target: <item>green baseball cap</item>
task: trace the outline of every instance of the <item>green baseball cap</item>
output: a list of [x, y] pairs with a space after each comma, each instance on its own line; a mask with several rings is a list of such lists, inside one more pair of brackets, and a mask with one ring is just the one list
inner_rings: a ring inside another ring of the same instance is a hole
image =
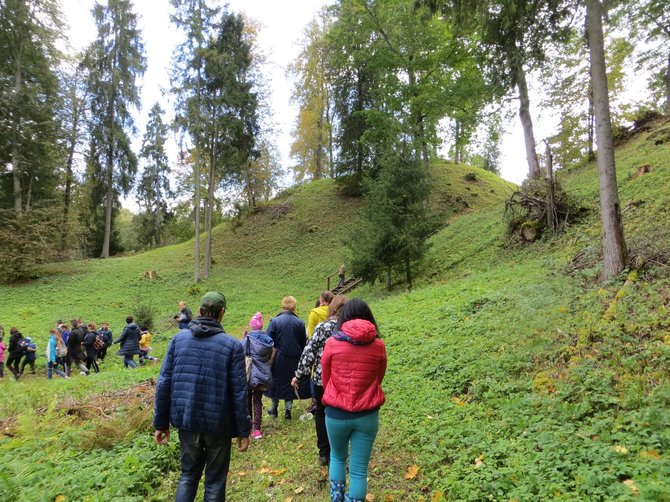
[[201, 300], [200, 305], [209, 311], [217, 311], [226, 308], [226, 301], [225, 296], [221, 293], [214, 291], [210, 291], [205, 294]]

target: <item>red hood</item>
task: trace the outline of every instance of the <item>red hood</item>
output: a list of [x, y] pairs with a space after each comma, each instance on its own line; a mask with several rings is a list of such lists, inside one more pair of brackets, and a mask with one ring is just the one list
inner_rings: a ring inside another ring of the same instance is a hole
[[370, 343], [377, 337], [377, 330], [374, 324], [364, 319], [354, 319], [343, 323], [341, 331], [343, 332], [353, 340], [362, 343]]

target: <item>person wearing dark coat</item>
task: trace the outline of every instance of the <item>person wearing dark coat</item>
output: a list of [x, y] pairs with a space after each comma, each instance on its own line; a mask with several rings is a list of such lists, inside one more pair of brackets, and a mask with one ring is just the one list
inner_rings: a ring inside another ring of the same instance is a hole
[[307, 341], [305, 323], [296, 314], [297, 303], [294, 297], [287, 296], [282, 299], [282, 312], [272, 319], [269, 324], [266, 333], [273, 341], [277, 352], [272, 369], [273, 386], [266, 394], [272, 401], [272, 406], [268, 411], [268, 415], [277, 418], [279, 400], [283, 398], [285, 405], [285, 419], [291, 419], [293, 400], [296, 396], [291, 383], [301, 355]]
[[226, 334], [221, 324], [225, 312], [226, 298], [220, 292], [208, 292], [201, 300], [198, 318], [191, 321], [188, 328], [182, 330], [171, 339], [156, 383], [154, 419], [155, 441], [161, 446], [169, 441], [171, 425], [179, 430], [179, 441], [181, 452], [181, 474], [174, 500], [181, 502], [189, 502], [195, 500], [203, 468], [205, 472], [204, 501], [224, 501], [231, 454], [231, 438], [237, 438], [238, 451], [244, 452], [248, 449], [251, 424], [247, 403], [247, 384], [244, 352], [240, 341]]
[[23, 347], [21, 341], [24, 337], [15, 326], [10, 329], [10, 334], [8, 350], [8, 356], [6, 362], [6, 366], [17, 380], [20, 376], [20, 372], [19, 365], [20, 361], [23, 356]]
[[81, 375], [89, 375], [89, 371], [84, 364], [86, 357], [83, 352], [82, 345], [85, 336], [83, 328], [79, 326], [78, 320], [72, 320], [71, 323], [72, 327], [67, 342], [69, 363], [68, 368], [68, 377], [69, 375], [69, 369], [73, 364], [78, 367]]
[[92, 366], [95, 372], [99, 374], [99, 368], [97, 362], [98, 352], [95, 347], [96, 338], [99, 334], [96, 330], [96, 325], [93, 323], [89, 323], [87, 326], [88, 330], [84, 338], [83, 343], [86, 353], [86, 367], [89, 371]]
[[124, 368], [138, 368], [134, 360], [134, 356], [140, 353], [139, 341], [141, 337], [140, 327], [134, 322], [133, 316], [129, 316], [125, 319], [127, 324], [124, 329], [120, 338], [113, 342], [113, 344], [120, 343], [120, 348], [116, 355], [122, 355], [124, 358]]

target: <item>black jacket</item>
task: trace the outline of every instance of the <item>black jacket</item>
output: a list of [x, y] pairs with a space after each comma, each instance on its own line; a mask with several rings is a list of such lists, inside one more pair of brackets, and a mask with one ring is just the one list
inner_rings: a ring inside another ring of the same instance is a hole
[[78, 327], [71, 330], [67, 345], [68, 347], [68, 354], [71, 358], [78, 359], [82, 360], [86, 358], [82, 350], [81, 344], [83, 343], [84, 339], [84, 331], [82, 327]]

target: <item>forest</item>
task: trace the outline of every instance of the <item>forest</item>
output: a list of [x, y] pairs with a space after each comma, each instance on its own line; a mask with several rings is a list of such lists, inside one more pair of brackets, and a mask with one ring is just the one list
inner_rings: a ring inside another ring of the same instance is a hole
[[[65, 0], [0, 0], [0, 336], [15, 327], [36, 345], [36, 372], [0, 378], [0, 499], [15, 501], [173, 501], [180, 474], [180, 444], [175, 430], [169, 445], [155, 445], [152, 421], [159, 363], [128, 370], [112, 348], [96, 374], [47, 379], [46, 345], [57, 319], [108, 324], [117, 339], [129, 314], [152, 332], [151, 355], [164, 361], [181, 301], [195, 309], [206, 291], [222, 291], [228, 300], [223, 326], [228, 334], [240, 339], [257, 311], [268, 321], [279, 313], [283, 296], [295, 296], [303, 320], [343, 263], [358, 287], [346, 295], [369, 302], [388, 353], [380, 427], [369, 464], [366, 502], [525, 501], [670, 501], [670, 6], [666, 0], [340, 0], [328, 2], [296, 36], [299, 48], [281, 83], [268, 79], [268, 54], [261, 49], [262, 22], [212, 0], [169, 0], [169, 33], [179, 33], [166, 80], [165, 101], [142, 103], [140, 85], [150, 63], [136, 1], [91, 1], [96, 36], [79, 52], [66, 39]], [[263, 416], [263, 436], [244, 453], [233, 451], [228, 479], [229, 501], [329, 501], [328, 469], [318, 463], [314, 422], [298, 419], [310, 402], [297, 400], [293, 420]], [[294, 116], [288, 157], [282, 156], [272, 98], [279, 85], [290, 85]], [[500, 178], [504, 149], [519, 151], [525, 180], [519, 185]], [[523, 126], [519, 144], [509, 145], [512, 124]]]
[[[194, 282], [210, 275], [212, 229], [219, 221], [248, 212], [293, 183], [333, 177], [347, 193], [367, 195], [366, 239], [351, 245], [352, 264], [357, 275], [373, 281], [400, 272], [411, 288], [411, 266], [425, 254], [423, 240], [435, 230], [435, 222], [424, 216], [430, 185], [429, 162], [440, 158], [499, 172], [502, 137], [514, 119], [521, 122], [528, 180], [597, 158], [601, 164], [601, 200], [608, 276], [622, 270], [626, 256], [612, 156], [613, 142], [644, 122], [670, 112], [670, 14], [663, 0], [600, 2], [502, 0], [474, 1], [343, 0], [325, 6], [299, 36], [300, 54], [288, 68], [297, 115], [291, 132], [290, 159], [279, 158], [270, 102], [272, 89], [264, 73], [266, 57], [258, 48], [259, 23], [214, 2], [202, 0], [170, 0], [172, 28], [180, 33], [169, 74], [170, 114], [158, 103], [140, 103], [139, 82], [148, 65], [135, 7], [130, 0], [110, 0], [91, 9], [98, 36], [80, 52], [68, 51], [64, 18], [58, 0], [7, 0], [0, 5], [1, 103], [0, 195], [3, 280], [12, 281], [33, 277], [37, 263], [110, 256], [163, 246], [204, 235], [203, 251], [194, 239]], [[537, 137], [532, 126], [539, 116], [558, 116], [555, 130], [548, 137]], [[147, 114], [146, 129], [139, 132], [134, 125], [140, 112]], [[135, 200], [136, 215], [121, 206], [123, 197]], [[179, 145], [169, 154], [169, 141]]]

